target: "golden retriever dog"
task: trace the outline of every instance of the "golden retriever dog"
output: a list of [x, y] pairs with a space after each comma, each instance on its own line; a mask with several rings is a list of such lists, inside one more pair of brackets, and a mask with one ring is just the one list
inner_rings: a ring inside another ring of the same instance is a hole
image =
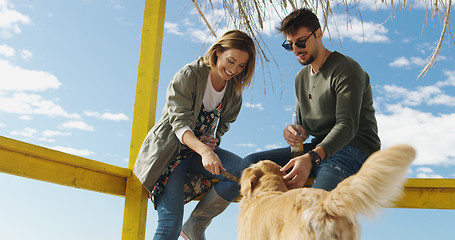
[[265, 160], [257, 163], [244, 170], [240, 181], [242, 198], [240, 202], [240, 210], [238, 226], [238, 240], [245, 240], [259, 239], [264, 240], [353, 240], [360, 239], [360, 228], [357, 218], [359, 214], [368, 214], [373, 213], [381, 207], [387, 207], [402, 194], [403, 184], [409, 167], [415, 157], [415, 151], [412, 147], [405, 145], [397, 145], [384, 150], [376, 152], [369, 157], [357, 174], [351, 176], [340, 183], [336, 188], [329, 192], [321, 189], [303, 188], [288, 190], [280, 171], [280, 166], [269, 160]]

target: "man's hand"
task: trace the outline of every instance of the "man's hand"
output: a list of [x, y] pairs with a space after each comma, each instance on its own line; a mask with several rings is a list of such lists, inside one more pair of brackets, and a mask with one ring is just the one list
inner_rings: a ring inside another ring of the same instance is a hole
[[296, 157], [292, 159], [282, 168], [280, 169], [284, 174], [287, 170], [291, 169], [292, 170], [283, 177], [285, 182], [289, 189], [299, 188], [303, 187], [310, 173], [312, 168], [311, 157], [309, 154], [304, 154], [304, 155]]
[[287, 125], [285, 129], [283, 131], [283, 136], [286, 141], [289, 145], [293, 146], [298, 143], [303, 141], [304, 138], [302, 137], [306, 135], [306, 133], [302, 126], [300, 125]]

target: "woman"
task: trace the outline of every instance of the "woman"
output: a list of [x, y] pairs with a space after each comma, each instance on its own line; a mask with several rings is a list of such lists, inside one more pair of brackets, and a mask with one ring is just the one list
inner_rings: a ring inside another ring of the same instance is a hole
[[[239, 113], [242, 103], [242, 91], [250, 85], [255, 65], [255, 45], [251, 38], [243, 32], [236, 30], [227, 32], [209, 48], [205, 56], [183, 67], [174, 77], [168, 86], [166, 103], [160, 120], [148, 133], [141, 147], [135, 166], [134, 173], [150, 192], [151, 198], [158, 213], [158, 225], [153, 239], [177, 239], [181, 230], [182, 238], [194, 240], [205, 239], [205, 230], [212, 218], [224, 211], [227, 207], [239, 194], [239, 185], [234, 181], [220, 175], [221, 171], [226, 171], [238, 177], [241, 175], [239, 167], [240, 157], [219, 147], [221, 137], [228, 131], [230, 123], [235, 121]], [[206, 193], [182, 228], [182, 223], [184, 204], [205, 192]], [[222, 180], [215, 185], [211, 187], [211, 178], [216, 178]]]

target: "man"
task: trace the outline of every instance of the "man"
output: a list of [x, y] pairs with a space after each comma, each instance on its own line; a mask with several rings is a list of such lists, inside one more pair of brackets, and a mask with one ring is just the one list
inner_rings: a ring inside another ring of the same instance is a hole
[[303, 140], [303, 136], [313, 136], [311, 143], [305, 143], [303, 154], [291, 159], [290, 147], [282, 148], [251, 154], [242, 160], [242, 167], [245, 168], [252, 164], [264, 159], [269, 159], [281, 165], [285, 181], [290, 189], [302, 187], [309, 176], [315, 177], [315, 181], [312, 187], [329, 191], [335, 188], [339, 182], [357, 172], [369, 155], [380, 149], [380, 140], [378, 136], [377, 124], [374, 113], [372, 92], [368, 74], [351, 58], [335, 51], [331, 52], [323, 46], [322, 39], [323, 35], [318, 18], [313, 12], [307, 9], [299, 9], [288, 15], [282, 22], [278, 30], [285, 35], [286, 39], [282, 45], [286, 50], [291, 51], [297, 56], [299, 62], [305, 66], [295, 77], [296, 111], [300, 120], [300, 125], [293, 126], [289, 124], [283, 131], [283, 135], [287, 143], [293, 146]]

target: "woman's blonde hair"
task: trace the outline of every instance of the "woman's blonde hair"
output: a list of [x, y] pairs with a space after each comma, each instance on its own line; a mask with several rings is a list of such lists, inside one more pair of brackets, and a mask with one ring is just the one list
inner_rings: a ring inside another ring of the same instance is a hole
[[243, 32], [239, 30], [230, 30], [222, 35], [209, 49], [203, 59], [204, 64], [210, 67], [216, 66], [218, 58], [216, 52], [222, 53], [227, 50], [234, 48], [248, 53], [249, 57], [248, 63], [244, 69], [241, 73], [234, 77], [234, 87], [237, 95], [241, 95], [243, 90], [247, 88], [250, 84], [254, 73], [255, 65], [256, 53], [256, 49], [253, 41], [250, 36]]

